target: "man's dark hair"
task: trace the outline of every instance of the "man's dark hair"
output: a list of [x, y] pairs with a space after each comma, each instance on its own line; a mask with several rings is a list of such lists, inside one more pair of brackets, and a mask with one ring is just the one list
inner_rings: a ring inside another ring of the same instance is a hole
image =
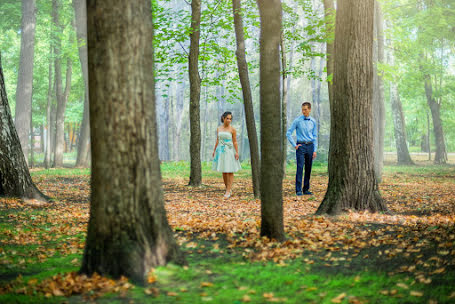
[[304, 102], [303, 104], [302, 102], [302, 107], [305, 106], [307, 106], [310, 110], [311, 108], [311, 103], [309, 102]]
[[223, 113], [221, 117], [221, 122], [223, 123], [225, 118], [229, 115], [231, 115], [231, 118], [233, 118], [232, 113], [228, 111], [227, 111]]

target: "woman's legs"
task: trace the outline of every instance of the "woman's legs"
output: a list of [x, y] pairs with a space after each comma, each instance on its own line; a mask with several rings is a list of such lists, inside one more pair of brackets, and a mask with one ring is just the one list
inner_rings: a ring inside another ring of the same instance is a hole
[[227, 187], [226, 192], [230, 194], [232, 189], [232, 186], [234, 178], [234, 174], [232, 173], [227, 173], [228, 179]]
[[223, 180], [226, 188], [227, 190], [228, 184], [228, 173], [222, 173], [223, 175]]

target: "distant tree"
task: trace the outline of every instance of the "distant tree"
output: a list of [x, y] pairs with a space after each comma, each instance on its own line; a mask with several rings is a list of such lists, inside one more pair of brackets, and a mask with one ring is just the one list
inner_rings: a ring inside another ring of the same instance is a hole
[[67, 59], [66, 68], [65, 87], [63, 87], [62, 70], [61, 72], [62, 67], [61, 42], [60, 34], [63, 33], [63, 26], [60, 19], [61, 0], [52, 0], [52, 19], [56, 29], [61, 33], [57, 33], [54, 38], [55, 38], [54, 52], [55, 58], [54, 69], [55, 67], [55, 73], [57, 108], [55, 126], [56, 130], [55, 135], [55, 146], [54, 167], [63, 167], [64, 138], [64, 133], [65, 111], [71, 86], [72, 64], [72, 60], [69, 58]]
[[6, 92], [2, 66], [1, 63], [1, 53], [0, 56], [0, 142], [0, 196], [14, 197], [36, 199], [47, 202], [49, 198], [40, 192], [36, 187], [31, 178], [16, 130], [12, 118]]
[[397, 153], [397, 160], [398, 164], [403, 165], [412, 165], [413, 163], [409, 151], [407, 144], [407, 140], [405, 119], [401, 101], [399, 96], [398, 85], [395, 81], [394, 83], [390, 83], [390, 99], [392, 111], [394, 130], [394, 134]]
[[190, 49], [189, 56], [189, 70], [190, 92], [189, 117], [190, 119], [190, 177], [189, 186], [200, 186], [202, 182], [201, 155], [201, 138], [200, 115], [200, 103], [201, 81], [198, 68], [199, 56], [199, 43], [200, 35], [201, 13], [201, 0], [192, 0], [191, 5], [192, 14], [191, 19]]
[[283, 218], [282, 184], [283, 174], [282, 159], [283, 155], [281, 133], [281, 105], [280, 82], [280, 46], [282, 11], [281, 0], [257, 0], [260, 14], [261, 25], [260, 40], [260, 106], [261, 130], [261, 236], [266, 236], [280, 241], [285, 239], [284, 231]]
[[382, 176], [384, 156], [384, 146], [385, 122], [384, 84], [383, 76], [380, 71], [379, 66], [384, 63], [384, 41], [383, 24], [384, 22], [381, 9], [380, 4], [377, 0], [375, 0], [374, 25], [373, 62], [373, 95], [372, 99], [373, 107], [373, 136], [374, 150], [375, 172], [378, 182], [382, 182]]
[[81, 272], [91, 274], [95, 272], [117, 278], [123, 275], [141, 283], [146, 282], [146, 277], [151, 268], [173, 261], [179, 263], [183, 262], [183, 258], [174, 239], [172, 231], [167, 221], [161, 184], [160, 162], [158, 156], [158, 145], [155, 107], [153, 41], [153, 25], [151, 7], [151, 2], [146, 0], [116, 1], [103, 1], [89, 0], [87, 4], [88, 22], [88, 49], [92, 166], [92, 186], [90, 216]]
[[246, 56], [243, 21], [240, 0], [232, 0], [234, 23], [237, 46], [236, 55], [240, 80], [242, 88], [244, 108], [250, 151], [253, 187], [254, 197], [260, 197], [260, 163], [258, 141], [253, 106], [253, 102], [248, 72], [248, 65], [246, 60]]
[[374, 171], [372, 103], [372, 78], [373, 74], [372, 57], [374, 0], [338, 0], [337, 6], [336, 24], [334, 50], [334, 75], [333, 90], [334, 98], [331, 104], [331, 125], [329, 155], [329, 184], [324, 199], [318, 209], [316, 214], [336, 214], [349, 209], [357, 210], [386, 211], [386, 206], [380, 195]]
[[32, 105], [32, 93], [33, 77], [34, 55], [35, 35], [36, 23], [36, 0], [22, 0], [22, 14], [21, 37], [20, 60], [16, 93], [15, 122], [16, 129], [18, 134], [25, 157], [26, 162], [28, 163], [29, 147], [30, 146], [29, 141], [31, 121]]
[[[326, 32], [332, 32], [333, 30], [334, 22], [333, 22], [335, 14], [335, 7], [334, 0], [323, 0], [324, 10], [326, 22]], [[334, 45], [332, 40], [328, 40], [326, 44], [327, 64], [327, 69], [326, 67], [328, 77], [333, 77], [334, 63]], [[331, 102], [333, 98], [333, 89], [332, 81], [328, 81], [329, 102]]]
[[90, 135], [89, 112], [88, 72], [87, 53], [87, 31], [86, 18], [87, 20], [86, 4], [86, 0], [73, 0], [73, 6], [75, 14], [75, 23], [78, 45], [82, 74], [84, 81], [85, 92], [84, 97], [84, 104], [83, 117], [80, 130], [80, 135], [78, 143], [77, 157], [76, 162], [76, 167], [88, 167], [90, 156]]

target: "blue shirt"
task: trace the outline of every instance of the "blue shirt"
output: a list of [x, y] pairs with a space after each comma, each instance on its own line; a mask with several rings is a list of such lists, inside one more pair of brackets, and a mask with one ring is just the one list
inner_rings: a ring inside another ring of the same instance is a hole
[[290, 127], [287, 132], [286, 135], [290, 144], [294, 147], [297, 145], [292, 136], [294, 129], [296, 132], [297, 142], [313, 142], [314, 146], [314, 152], [316, 152], [318, 147], [317, 138], [317, 125], [315, 120], [311, 117], [306, 118], [303, 114], [295, 119]]

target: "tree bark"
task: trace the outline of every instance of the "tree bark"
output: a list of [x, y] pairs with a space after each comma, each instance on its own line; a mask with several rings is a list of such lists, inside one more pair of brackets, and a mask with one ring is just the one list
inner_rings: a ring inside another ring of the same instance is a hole
[[397, 153], [397, 160], [398, 164], [403, 165], [410, 165], [414, 164], [409, 153], [407, 142], [405, 119], [400, 98], [399, 96], [398, 85], [395, 81], [390, 84], [390, 97], [393, 119], [394, 129], [394, 133], [396, 145]]
[[427, 74], [424, 77], [425, 90], [427, 101], [427, 103], [430, 108], [432, 116], [436, 147], [434, 162], [436, 164], [446, 164], [448, 159], [445, 143], [444, 134], [442, 125], [442, 121], [440, 115], [440, 104], [433, 95], [433, 89], [431, 81], [431, 76]]
[[75, 25], [78, 44], [79, 57], [81, 65], [82, 74], [84, 81], [85, 88], [83, 117], [80, 130], [76, 163], [76, 167], [89, 167], [90, 145], [89, 102], [88, 79], [87, 46], [87, 21], [86, 0], [73, 0], [73, 6], [75, 13]]
[[31, 118], [32, 106], [32, 93], [33, 77], [34, 55], [35, 34], [36, 24], [36, 0], [22, 0], [21, 42], [19, 70], [16, 92], [15, 125], [25, 157], [26, 163], [28, 163], [29, 149], [29, 142]]
[[329, 181], [328, 188], [323, 201], [317, 210], [316, 214], [336, 214], [351, 209], [356, 210], [387, 211], [386, 206], [380, 195], [374, 171], [372, 106], [372, 79], [373, 75], [372, 60], [373, 26], [374, 0], [339, 0], [337, 4], [337, 15], [336, 19], [334, 79], [333, 86], [334, 99], [331, 103], [331, 124], [329, 158]]
[[[333, 25], [331, 22], [333, 19], [336, 12], [335, 7], [334, 0], [323, 0], [325, 19], [326, 17], [326, 26], [327, 30], [333, 30]], [[326, 46], [327, 64], [327, 74], [329, 78], [330, 74], [333, 78], [334, 67], [334, 42], [327, 42]], [[332, 81], [328, 81], [328, 85], [329, 99], [330, 103], [333, 99], [333, 79], [332, 77]]]
[[384, 47], [383, 24], [383, 20], [381, 8], [379, 2], [375, 0], [375, 12], [374, 16], [375, 34], [373, 56], [374, 60], [373, 83], [373, 121], [374, 129], [373, 133], [375, 168], [375, 172], [378, 182], [382, 182], [382, 177], [384, 154], [385, 117], [384, 88], [382, 74], [379, 74], [377, 66], [384, 62]]
[[34, 199], [47, 202], [49, 198], [40, 192], [36, 187], [31, 178], [21, 146], [20, 141], [13, 122], [7, 97], [6, 92], [0, 53], [0, 196], [14, 197]]
[[201, 19], [201, 0], [192, 0], [191, 5], [192, 14], [191, 23], [191, 27], [192, 31], [190, 35], [189, 69], [190, 93], [189, 118], [190, 116], [190, 175], [189, 186], [200, 186], [202, 183], [201, 160], [201, 138], [200, 115], [200, 97], [201, 81], [198, 68], [199, 54], [200, 25]]
[[240, 81], [242, 87], [242, 91], [244, 104], [244, 110], [250, 150], [253, 190], [254, 197], [260, 197], [260, 162], [258, 141], [253, 106], [253, 102], [249, 78], [248, 65], [247, 66], [243, 22], [241, 8], [241, 4], [240, 0], [232, 0], [236, 41], [237, 44], [236, 55]]
[[170, 261], [183, 262], [183, 258], [174, 239], [173, 234], [166, 217], [161, 181], [155, 108], [153, 48], [153, 28], [151, 1], [134, 0], [128, 1], [119, 0], [107, 1], [88, 0], [87, 4], [88, 20], [88, 48], [89, 78], [92, 162], [92, 187], [90, 216], [81, 272], [89, 274], [97, 273], [117, 278], [123, 275], [139, 283], [144, 283], [150, 268], [165, 264]]
[[257, 0], [260, 16], [261, 25], [260, 40], [260, 107], [261, 129], [261, 235], [281, 241], [285, 239], [283, 221], [282, 180], [283, 176], [282, 163], [283, 152], [282, 147], [281, 117], [280, 70], [280, 44], [282, 13], [281, 0]]

